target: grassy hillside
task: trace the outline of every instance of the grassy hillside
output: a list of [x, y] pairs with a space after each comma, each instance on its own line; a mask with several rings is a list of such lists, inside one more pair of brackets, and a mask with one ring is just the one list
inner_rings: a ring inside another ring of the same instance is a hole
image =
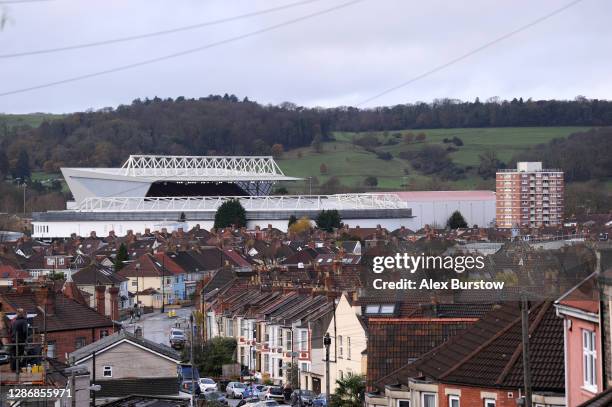
[[[407, 160], [399, 158], [399, 152], [423, 148], [426, 145], [439, 145], [446, 148], [452, 144], [443, 143], [444, 138], [459, 137], [465, 144], [449, 155], [453, 162], [465, 168], [479, 166], [479, 155], [488, 150], [494, 150], [501, 161], [508, 162], [516, 153], [538, 144], [546, 143], [553, 138], [566, 137], [570, 134], [589, 129], [585, 127], [523, 127], [519, 128], [430, 129], [420, 130], [392, 131], [383, 133], [373, 133], [382, 144], [375, 150], [381, 152], [390, 152], [394, 158], [388, 161], [377, 158], [375, 153], [353, 144], [354, 138], [364, 135], [344, 132], [335, 134], [335, 141], [323, 143], [323, 153], [317, 153], [309, 147], [295, 149], [285, 152], [277, 162], [286, 175], [301, 177], [317, 176], [315, 182], [323, 183], [332, 176], [338, 177], [343, 185], [354, 188], [363, 188], [364, 177], [372, 175], [378, 177], [378, 189], [406, 189], [441, 188], [462, 189], [493, 188], [493, 180], [485, 181], [471, 170], [465, 179], [434, 185], [431, 177], [424, 176], [413, 169]], [[409, 132], [416, 134], [422, 132], [426, 134], [426, 141], [407, 144], [396, 133], [403, 135]], [[285, 185], [291, 192], [301, 192], [308, 189], [308, 182]], [[392, 137], [400, 142], [394, 145], [384, 145]], [[321, 174], [320, 165], [324, 163], [328, 170], [328, 174]], [[312, 193], [316, 192], [315, 186]]]
[[16, 114], [0, 114], [0, 127], [4, 127], [5, 124], [8, 127], [18, 127], [23, 126], [38, 127], [43, 121], [48, 120], [52, 120], [60, 118], [64, 116], [64, 115], [45, 113]]

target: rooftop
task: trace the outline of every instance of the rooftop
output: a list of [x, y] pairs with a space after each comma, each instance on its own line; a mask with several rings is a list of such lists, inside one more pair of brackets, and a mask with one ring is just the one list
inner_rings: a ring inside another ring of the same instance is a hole
[[95, 178], [120, 179], [136, 178], [149, 181], [241, 181], [261, 180], [259, 181], [299, 180], [299, 178], [285, 176], [282, 171], [271, 156], [173, 156], [151, 155], [130, 155], [127, 161], [119, 168], [62, 168], [65, 174]]

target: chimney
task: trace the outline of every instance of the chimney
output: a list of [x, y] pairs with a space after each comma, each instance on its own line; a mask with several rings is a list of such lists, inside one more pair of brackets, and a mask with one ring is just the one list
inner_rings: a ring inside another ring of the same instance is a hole
[[84, 305], [89, 305], [85, 299], [81, 293], [77, 286], [72, 279], [70, 273], [63, 287], [62, 292], [66, 297], [71, 299]]
[[46, 286], [42, 286], [35, 292], [35, 296], [37, 305], [47, 313], [47, 315], [54, 315], [55, 311], [55, 297], [53, 292]]
[[98, 286], [95, 286], [96, 305], [96, 309], [98, 313], [102, 315], [106, 315], [105, 312], [105, 295], [106, 287], [102, 285]]
[[111, 313], [110, 318], [114, 321], [120, 320], [119, 319], [119, 307], [118, 298], [119, 288], [115, 286], [113, 286], [109, 288]]

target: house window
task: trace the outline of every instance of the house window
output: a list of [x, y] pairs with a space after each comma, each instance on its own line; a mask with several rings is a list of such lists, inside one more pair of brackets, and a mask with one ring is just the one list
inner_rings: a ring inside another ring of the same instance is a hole
[[410, 407], [410, 401], [408, 400], [397, 400], [397, 407]]
[[422, 399], [421, 397], [422, 403], [422, 407], [436, 407], [436, 394], [434, 393], [422, 393]]
[[75, 340], [75, 349], [78, 349], [84, 347], [86, 344], [86, 338], [84, 337], [77, 337]]
[[595, 332], [587, 330], [582, 330], [583, 342], [583, 369], [584, 387], [588, 389], [588, 390], [597, 391], [596, 359]]
[[112, 366], [103, 366], [103, 377], [112, 377]]
[[449, 395], [448, 402], [449, 407], [460, 407], [460, 400], [459, 396], [455, 395]]
[[496, 401], [493, 399], [484, 399], [484, 407], [495, 407], [496, 405]]
[[285, 349], [288, 350], [290, 349], [293, 350], [292, 343], [292, 332], [288, 330], [285, 336]]
[[307, 351], [308, 349], [308, 331], [306, 330], [301, 330], [300, 333], [300, 337], [299, 350], [302, 351]]
[[344, 379], [344, 374], [342, 370], [339, 370], [339, 376], [341, 380]]
[[270, 359], [268, 354], [264, 354], [264, 361], [263, 372], [266, 373], [270, 371]]
[[349, 337], [347, 337], [347, 359], [350, 360], [351, 358], [351, 353], [352, 355], [351, 348], [351, 338]]
[[342, 335], [339, 335], [338, 338], [338, 357], [343, 357], [343, 339]]
[[136, 280], [137, 281], [132, 281], [131, 284], [132, 287], [137, 287], [138, 285], [138, 281]]
[[300, 371], [305, 373], [309, 372], [309, 364], [307, 363], [302, 362], [300, 365]]
[[234, 336], [233, 329], [233, 320], [229, 319], [227, 321], [227, 335], [228, 337], [232, 337]]

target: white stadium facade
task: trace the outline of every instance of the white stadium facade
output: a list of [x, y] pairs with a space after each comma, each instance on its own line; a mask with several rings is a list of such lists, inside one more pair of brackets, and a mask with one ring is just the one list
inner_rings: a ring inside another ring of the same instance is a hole
[[350, 226], [372, 227], [379, 225], [391, 230], [411, 224], [412, 212], [407, 202], [393, 193], [376, 193], [299, 196], [269, 196], [272, 185], [282, 181], [297, 181], [301, 179], [285, 176], [271, 156], [167, 156], [131, 155], [121, 168], [63, 168], [62, 173], [74, 197], [65, 210], [33, 213], [33, 236], [37, 238], [61, 238], [73, 235], [86, 236], [93, 232], [102, 237], [113, 231], [120, 236], [131, 230], [135, 233], [165, 229], [170, 232], [178, 228], [189, 229], [198, 224], [205, 229], [213, 228], [215, 211], [225, 200], [238, 199], [246, 209], [248, 228], [272, 226], [285, 231], [290, 216], [315, 218], [321, 210], [335, 209], [339, 211], [344, 223]]

